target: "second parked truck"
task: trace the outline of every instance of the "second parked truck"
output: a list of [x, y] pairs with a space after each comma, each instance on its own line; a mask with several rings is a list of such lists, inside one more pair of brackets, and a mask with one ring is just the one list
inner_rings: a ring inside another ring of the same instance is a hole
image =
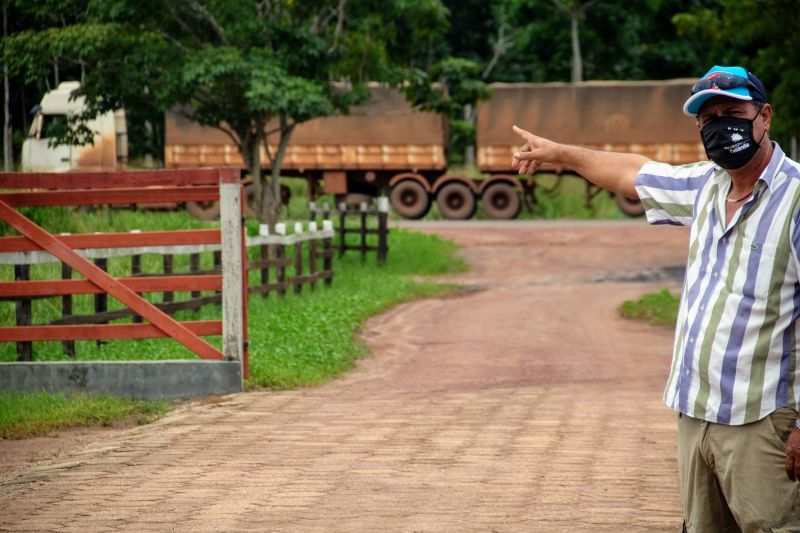
[[[372, 100], [351, 110], [350, 115], [319, 118], [300, 125], [294, 130], [282, 167], [281, 175], [307, 178], [311, 191], [332, 194], [341, 199], [360, 200], [387, 193], [395, 211], [405, 218], [422, 218], [434, 203], [445, 218], [466, 219], [473, 216], [480, 201], [487, 216], [498, 219], [515, 219], [524, 203], [535, 200], [535, 176], [518, 176], [511, 167], [511, 157], [521, 142], [511, 131], [512, 123], [556, 141], [607, 150], [635, 152], [666, 163], [681, 164], [706, 159], [694, 122], [679, 112], [692, 84], [688, 79], [632, 82], [600, 81], [578, 83], [492, 84], [492, 98], [480, 103], [477, 110], [476, 163], [483, 176], [476, 178], [448, 174], [446, 156], [448, 133], [447, 121], [438, 114], [413, 110], [400, 93], [386, 87], [372, 86]], [[226, 134], [217, 129], [201, 126], [176, 113], [166, 114], [165, 151], [166, 168], [230, 165], [242, 167], [242, 158]], [[631, 216], [642, 213], [638, 201], [616, 197], [619, 208]], [[542, 172], [573, 173], [569, 168], [542, 168]], [[267, 138], [274, 153], [277, 137]]]

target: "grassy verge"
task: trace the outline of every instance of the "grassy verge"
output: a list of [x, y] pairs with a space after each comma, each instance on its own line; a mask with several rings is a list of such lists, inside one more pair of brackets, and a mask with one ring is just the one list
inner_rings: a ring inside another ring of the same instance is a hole
[[673, 325], [676, 323], [680, 297], [678, 294], [673, 293], [666, 289], [653, 293], [649, 293], [644, 295], [636, 301], [629, 300], [624, 302], [620, 307], [620, 313], [623, 317], [632, 319], [648, 321], [650, 324], [659, 325]]
[[16, 439], [44, 435], [69, 426], [109, 426], [121, 420], [130, 421], [141, 424], [150, 422], [164, 415], [169, 410], [169, 403], [162, 401], [135, 401], [112, 397], [97, 397], [82, 395], [67, 395], [42, 393], [24, 394], [12, 392], [0, 392], [0, 439]]

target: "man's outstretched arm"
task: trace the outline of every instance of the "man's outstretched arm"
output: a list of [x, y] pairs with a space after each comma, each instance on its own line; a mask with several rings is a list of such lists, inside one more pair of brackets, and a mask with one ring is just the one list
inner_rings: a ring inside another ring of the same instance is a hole
[[599, 151], [577, 146], [557, 143], [535, 135], [513, 125], [513, 130], [521, 137], [524, 143], [518, 152], [514, 154], [512, 164], [521, 174], [532, 174], [544, 163], [548, 163], [567, 166], [591, 182], [600, 187], [630, 198], [638, 198], [635, 188], [635, 178], [641, 168], [650, 159], [638, 154]]

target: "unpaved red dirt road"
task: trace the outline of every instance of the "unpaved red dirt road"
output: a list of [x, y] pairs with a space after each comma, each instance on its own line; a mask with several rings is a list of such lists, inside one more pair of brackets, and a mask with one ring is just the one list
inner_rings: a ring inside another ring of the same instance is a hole
[[473, 269], [454, 279], [469, 288], [463, 295], [404, 304], [367, 322], [362, 335], [375, 354], [346, 376], [324, 387], [289, 392], [237, 394], [218, 404], [189, 406], [154, 424], [106, 436], [20, 470], [0, 482], [0, 531], [294, 531], [325, 532], [382, 531], [554, 531], [678, 531], [681, 523], [676, 478], [674, 414], [660, 401], [670, 361], [672, 330], [620, 319], [616, 309], [623, 300], [680, 283], [662, 274], [685, 260], [687, 233], [675, 228], [650, 228], [640, 222], [606, 223], [474, 223], [464, 224], [432, 223], [413, 226], [457, 240]]

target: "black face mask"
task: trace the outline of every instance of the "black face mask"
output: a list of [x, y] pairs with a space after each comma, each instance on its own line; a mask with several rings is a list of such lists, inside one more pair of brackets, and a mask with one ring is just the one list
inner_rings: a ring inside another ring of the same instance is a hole
[[756, 142], [753, 137], [753, 123], [757, 117], [751, 120], [742, 118], [730, 117], [718, 117], [708, 122], [701, 130], [701, 136], [704, 147], [709, 158], [724, 169], [738, 169], [748, 163], [757, 152], [761, 141]]

